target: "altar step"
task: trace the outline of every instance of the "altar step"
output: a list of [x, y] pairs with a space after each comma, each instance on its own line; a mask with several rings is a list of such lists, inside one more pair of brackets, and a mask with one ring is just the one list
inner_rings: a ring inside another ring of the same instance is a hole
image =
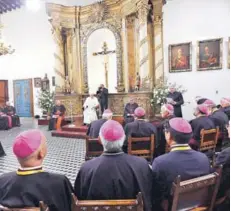
[[58, 131], [52, 131], [52, 136], [59, 137], [73, 138], [84, 139], [86, 138], [86, 133], [88, 128], [86, 126], [82, 126], [82, 119], [78, 119], [73, 125], [69, 124], [62, 127], [62, 130]]

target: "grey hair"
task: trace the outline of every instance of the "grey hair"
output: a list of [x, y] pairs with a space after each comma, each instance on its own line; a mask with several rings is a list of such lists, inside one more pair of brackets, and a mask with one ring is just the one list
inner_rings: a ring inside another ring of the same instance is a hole
[[110, 119], [113, 115], [113, 113], [105, 113], [107, 114], [103, 113], [102, 116], [103, 119]]
[[100, 139], [104, 149], [104, 151], [111, 152], [117, 152], [121, 150], [123, 146], [126, 136], [125, 135], [120, 139], [112, 142], [105, 140], [102, 136], [100, 132]]

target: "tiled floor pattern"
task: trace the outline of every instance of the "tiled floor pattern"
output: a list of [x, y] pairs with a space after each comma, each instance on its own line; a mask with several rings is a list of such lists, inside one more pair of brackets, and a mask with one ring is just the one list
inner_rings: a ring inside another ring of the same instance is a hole
[[48, 152], [47, 156], [44, 163], [44, 169], [51, 172], [63, 174], [67, 176], [73, 184], [77, 173], [80, 167], [84, 161], [85, 153], [85, 140], [53, 137], [51, 136], [51, 132], [47, 131], [47, 126], [38, 126], [37, 121], [29, 118], [21, 118], [22, 127], [18, 128], [14, 128], [8, 131], [0, 131], [0, 140], [7, 155], [7, 156], [0, 158], [0, 174], [7, 172], [14, 171], [18, 168], [18, 163], [12, 151], [12, 147], [13, 139], [21, 132], [30, 129], [34, 128], [38, 128], [42, 130], [47, 138]]

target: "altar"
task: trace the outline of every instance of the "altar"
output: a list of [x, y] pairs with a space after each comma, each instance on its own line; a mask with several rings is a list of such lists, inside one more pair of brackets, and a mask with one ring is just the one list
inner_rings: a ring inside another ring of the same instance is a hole
[[47, 12], [52, 28], [52, 32], [56, 46], [54, 54], [55, 60], [55, 65], [54, 69], [56, 74], [55, 81], [56, 81], [55, 98], [60, 99], [67, 109], [66, 116], [82, 116], [82, 104], [89, 93], [95, 93], [100, 84], [104, 84], [109, 89], [109, 108], [113, 111], [114, 115], [123, 115], [124, 108], [125, 104], [129, 102], [129, 97], [134, 97], [136, 102], [146, 110], [148, 119], [153, 115], [150, 100], [154, 87], [164, 79], [163, 56], [163, 46], [162, 13], [163, 1], [155, 0], [136, 0], [132, 1], [128, 0], [104, 0], [85, 6], [77, 6], [69, 7], [51, 3], [47, 3]]

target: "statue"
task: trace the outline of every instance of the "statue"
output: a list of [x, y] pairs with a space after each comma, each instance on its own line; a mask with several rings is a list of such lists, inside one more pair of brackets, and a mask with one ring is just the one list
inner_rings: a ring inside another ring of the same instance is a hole
[[48, 76], [47, 78], [47, 74], [46, 73], [44, 79], [42, 79], [41, 84], [42, 84], [41, 87], [42, 91], [46, 91], [50, 90], [49, 81]]
[[71, 84], [68, 76], [66, 76], [64, 87], [64, 92], [67, 94], [71, 94]]
[[135, 90], [135, 91], [139, 91], [140, 89], [140, 85], [141, 79], [139, 73], [140, 72], [137, 72], [136, 77]]

